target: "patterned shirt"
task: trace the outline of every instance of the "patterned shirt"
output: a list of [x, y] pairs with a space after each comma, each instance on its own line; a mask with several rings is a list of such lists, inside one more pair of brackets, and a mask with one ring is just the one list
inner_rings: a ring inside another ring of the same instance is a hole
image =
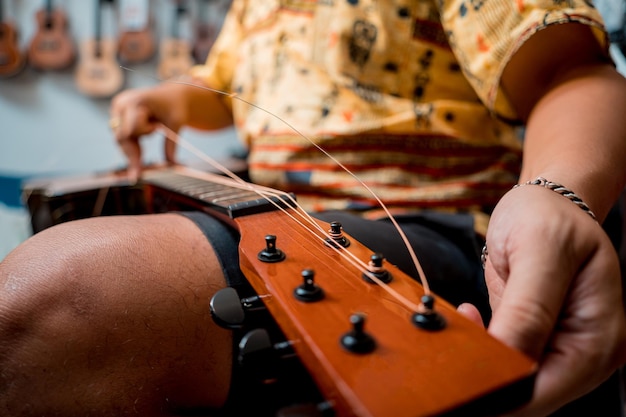
[[512, 122], [517, 117], [500, 86], [501, 73], [513, 54], [530, 36], [548, 25], [575, 22], [591, 26], [602, 46], [609, 47], [600, 15], [586, 0], [235, 0], [205, 66], [194, 67], [191, 74], [213, 88], [234, 93], [223, 100], [232, 109], [237, 131], [249, 150], [250, 177], [254, 182], [296, 193], [301, 204], [311, 211], [337, 208], [358, 211], [373, 217], [381, 214], [373, 192], [393, 211], [401, 212], [426, 208], [477, 213], [477, 231], [485, 233], [487, 213], [517, 180], [521, 162], [521, 143], [519, 131]]

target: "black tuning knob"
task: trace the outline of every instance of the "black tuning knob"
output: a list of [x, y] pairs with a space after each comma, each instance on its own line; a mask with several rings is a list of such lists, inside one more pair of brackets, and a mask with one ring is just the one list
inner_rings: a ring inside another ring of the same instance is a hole
[[361, 354], [370, 353], [376, 348], [376, 342], [374, 338], [364, 331], [365, 317], [363, 314], [355, 314], [350, 317], [350, 321], [353, 326], [351, 330], [343, 335], [341, 339], [341, 345], [350, 352]]
[[393, 278], [391, 274], [388, 270], [383, 267], [384, 256], [379, 253], [375, 253], [371, 255], [369, 264], [367, 272], [363, 272], [362, 277], [366, 282], [371, 283], [376, 283], [370, 276], [370, 274], [374, 276], [381, 281], [385, 283], [391, 282]]
[[256, 296], [245, 298], [241, 298], [235, 289], [231, 287], [227, 287], [215, 293], [210, 302], [210, 309], [211, 315], [215, 323], [224, 328], [231, 329], [238, 329], [243, 327], [246, 319], [246, 312], [265, 310], [265, 307], [260, 298]]
[[433, 296], [429, 295], [423, 295], [421, 299], [420, 310], [412, 315], [412, 320], [415, 325], [425, 330], [436, 331], [440, 330], [446, 327], [446, 320], [442, 315], [435, 310], [434, 306], [435, 300]]
[[281, 367], [278, 362], [282, 359], [286, 359], [295, 357], [295, 353], [291, 347], [291, 343], [287, 341], [276, 343], [271, 342], [269, 333], [264, 328], [258, 328], [248, 332], [243, 336], [238, 345], [239, 349], [238, 361], [240, 365], [253, 375], [260, 379], [269, 379], [274, 378], [279, 371]]
[[330, 229], [328, 233], [330, 237], [325, 240], [328, 245], [338, 245], [346, 248], [350, 246], [350, 240], [345, 237], [342, 230], [342, 225], [339, 221], [334, 221], [330, 223]]
[[266, 235], [265, 238], [266, 243], [266, 247], [258, 253], [258, 259], [264, 262], [271, 263], [279, 262], [287, 258], [283, 251], [276, 247], [276, 235]]
[[305, 302], [312, 302], [321, 300], [324, 296], [324, 292], [314, 281], [314, 271], [310, 269], [306, 269], [302, 271], [303, 282], [304, 283], [294, 289], [294, 296], [299, 300]]

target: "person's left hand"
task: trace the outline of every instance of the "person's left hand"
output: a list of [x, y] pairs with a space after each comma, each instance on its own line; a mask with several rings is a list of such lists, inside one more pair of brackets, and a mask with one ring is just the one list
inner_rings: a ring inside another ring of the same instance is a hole
[[[622, 286], [618, 259], [614, 248], [600, 225], [566, 198], [542, 187], [530, 185], [511, 190], [499, 203], [491, 218], [487, 237], [488, 247], [485, 275], [494, 314], [487, 331], [498, 339], [537, 360], [539, 365], [532, 401], [513, 415], [535, 417], [548, 414], [565, 404], [587, 393], [604, 381], [626, 360], [626, 322], [622, 297]], [[463, 304], [459, 310], [472, 318], [476, 318], [477, 310]]]

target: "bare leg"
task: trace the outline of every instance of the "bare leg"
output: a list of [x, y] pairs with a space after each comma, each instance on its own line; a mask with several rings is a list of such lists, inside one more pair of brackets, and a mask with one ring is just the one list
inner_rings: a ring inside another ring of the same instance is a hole
[[0, 416], [110, 416], [132, 415], [151, 416], [170, 415], [197, 407], [220, 406], [227, 396], [231, 369], [231, 334], [213, 325], [208, 308], [208, 302], [213, 293], [225, 285], [221, 269], [210, 245], [200, 230], [187, 218], [174, 214], [150, 216], [103, 217], [63, 224], [37, 234], [9, 255], [0, 265]]

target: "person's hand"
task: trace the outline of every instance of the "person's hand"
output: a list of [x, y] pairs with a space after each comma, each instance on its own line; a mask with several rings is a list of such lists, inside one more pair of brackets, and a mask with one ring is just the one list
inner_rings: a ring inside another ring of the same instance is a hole
[[[141, 136], [154, 132], [162, 124], [175, 132], [179, 130], [186, 120], [185, 110], [186, 106], [181, 103], [176, 94], [171, 94], [173, 87], [166, 85], [151, 88], [127, 90], [115, 96], [110, 107], [111, 125], [114, 131], [116, 141], [128, 160], [128, 175], [131, 180], [135, 180], [139, 177], [141, 169], [141, 151], [140, 140]], [[175, 163], [175, 142], [165, 139], [165, 158], [168, 163]]]
[[[488, 247], [485, 274], [494, 313], [488, 332], [498, 339], [537, 360], [539, 365], [533, 397], [530, 403], [513, 414], [517, 416], [539, 416], [547, 414], [590, 391], [611, 375], [626, 359], [626, 329], [619, 264], [616, 252], [606, 234], [594, 220], [569, 200], [554, 192], [538, 186], [528, 185], [511, 190], [499, 203], [491, 218], [487, 237]], [[476, 314], [466, 305], [459, 309], [471, 317]]]

